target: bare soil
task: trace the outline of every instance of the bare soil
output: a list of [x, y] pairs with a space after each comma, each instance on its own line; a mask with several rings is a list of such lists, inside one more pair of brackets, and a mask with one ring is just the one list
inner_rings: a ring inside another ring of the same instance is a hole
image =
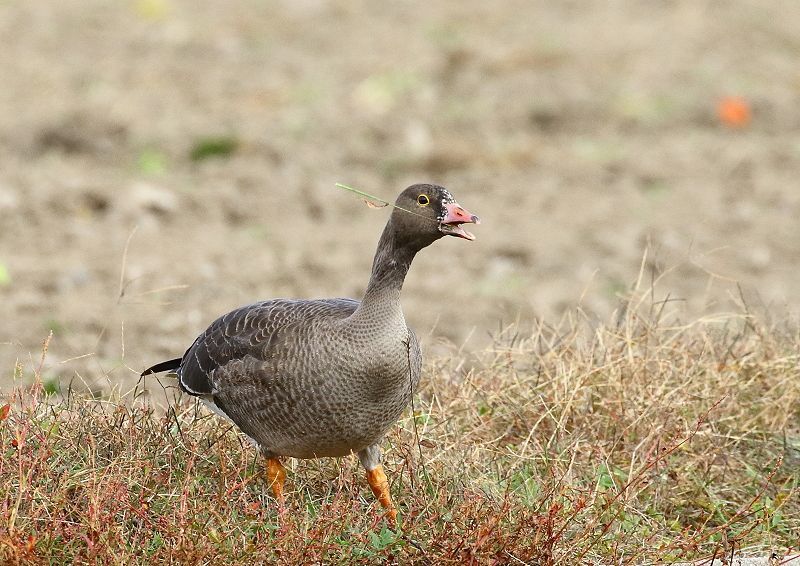
[[[371, 210], [333, 185], [342, 181], [390, 199], [406, 185], [427, 180], [448, 186], [464, 206], [484, 219], [473, 244], [450, 238], [419, 254], [403, 292], [407, 317], [433, 354], [447, 342], [473, 350], [505, 321], [558, 321], [564, 314], [608, 320], [631, 284], [656, 282], [652, 296], [687, 319], [747, 308], [763, 310], [780, 319], [798, 316], [800, 261], [800, 11], [794, 1], [478, 2], [201, 1], [180, 0], [5, 2], [0, 3], [0, 384], [8, 386], [20, 361], [24, 380], [39, 357], [41, 340], [54, 331], [43, 373], [54, 381], [83, 380], [92, 389], [129, 384], [146, 364], [178, 355], [212, 319], [235, 306], [269, 297], [360, 296], [365, 286], [375, 245], [387, 210]], [[742, 95], [752, 107], [752, 123], [738, 129], [722, 124], [715, 111], [720, 99]]]

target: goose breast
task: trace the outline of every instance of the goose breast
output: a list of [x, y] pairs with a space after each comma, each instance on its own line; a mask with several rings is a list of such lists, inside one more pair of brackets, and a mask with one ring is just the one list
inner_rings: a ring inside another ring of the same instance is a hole
[[420, 378], [421, 354], [415, 334], [405, 326], [401, 331], [368, 334], [350, 329], [344, 322], [358, 307], [359, 302], [347, 298], [311, 301], [267, 301], [233, 311], [215, 321], [186, 352], [179, 374], [181, 386], [189, 392], [206, 398], [256, 442], [274, 454], [304, 458], [345, 455], [362, 449], [378, 441], [400, 416]]

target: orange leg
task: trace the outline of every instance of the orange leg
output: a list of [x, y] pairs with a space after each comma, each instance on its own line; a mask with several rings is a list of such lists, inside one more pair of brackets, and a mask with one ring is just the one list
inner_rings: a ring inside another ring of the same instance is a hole
[[268, 458], [266, 468], [267, 479], [272, 489], [275, 498], [281, 506], [284, 504], [284, 499], [283, 490], [286, 477], [286, 473], [285, 469], [278, 458]]
[[390, 494], [388, 481], [382, 466], [380, 464], [372, 470], [367, 470], [367, 478], [372, 491], [386, 511], [386, 516], [392, 524], [397, 524], [397, 511], [392, 501]]

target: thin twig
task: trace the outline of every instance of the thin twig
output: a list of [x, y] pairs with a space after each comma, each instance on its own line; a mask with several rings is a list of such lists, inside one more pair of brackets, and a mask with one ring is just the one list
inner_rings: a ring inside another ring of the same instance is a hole
[[338, 182], [334, 184], [337, 187], [354, 193], [386, 206], [390, 206], [397, 209], [412, 215], [418, 216], [432, 222], [438, 223], [438, 220], [429, 217], [407, 209], [385, 200], [349, 186]]

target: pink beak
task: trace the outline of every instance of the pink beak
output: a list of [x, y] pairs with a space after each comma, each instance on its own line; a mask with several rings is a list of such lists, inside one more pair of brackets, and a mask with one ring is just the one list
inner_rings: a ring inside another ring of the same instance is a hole
[[470, 240], [474, 240], [475, 236], [463, 229], [461, 225], [469, 223], [476, 224], [480, 223], [479, 217], [469, 212], [463, 208], [456, 202], [445, 204], [445, 216], [440, 222], [439, 230], [445, 234], [459, 237]]

